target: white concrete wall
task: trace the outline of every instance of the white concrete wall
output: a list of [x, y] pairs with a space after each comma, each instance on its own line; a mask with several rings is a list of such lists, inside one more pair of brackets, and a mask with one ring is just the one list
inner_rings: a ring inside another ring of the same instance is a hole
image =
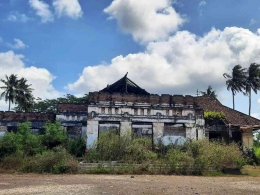
[[89, 147], [93, 145], [94, 143], [98, 138], [98, 128], [99, 122], [97, 121], [88, 121], [87, 124], [87, 146]]

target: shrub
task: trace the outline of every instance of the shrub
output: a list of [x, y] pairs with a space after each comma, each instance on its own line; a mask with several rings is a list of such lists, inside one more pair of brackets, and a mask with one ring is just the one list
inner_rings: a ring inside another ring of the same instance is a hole
[[157, 154], [152, 151], [152, 140], [149, 138], [143, 137], [145, 138], [137, 138], [132, 140], [131, 144], [126, 147], [126, 153], [125, 151], [124, 161], [132, 162], [137, 163], [141, 163], [145, 161], [152, 161], [157, 159]]
[[5, 133], [4, 137], [0, 139], [0, 157], [8, 156], [9, 155], [13, 154], [17, 151], [19, 150], [23, 151], [23, 155], [26, 156], [31, 156], [41, 152], [44, 150], [44, 146], [41, 144], [41, 140], [39, 135], [35, 135], [30, 132], [31, 123], [27, 122], [22, 123], [18, 124], [18, 130], [16, 133], [10, 132]]
[[20, 170], [22, 166], [24, 161], [23, 152], [21, 151], [16, 151], [16, 152], [8, 156], [4, 157], [0, 163], [0, 169], [5, 170], [9, 170], [18, 171]]
[[75, 161], [71, 155], [67, 153], [65, 149], [61, 147], [57, 147], [52, 151], [46, 151], [41, 154], [35, 156], [28, 159], [23, 168], [22, 171], [26, 172], [41, 173], [52, 173], [56, 174], [65, 173], [77, 173], [79, 169], [79, 167], [78, 162]]
[[253, 149], [255, 160], [256, 158], [256, 163], [260, 164], [260, 147], [254, 147]]
[[207, 172], [213, 169], [219, 171], [230, 168], [235, 168], [240, 169], [246, 162], [237, 144], [233, 143], [229, 144], [229, 145], [224, 143], [218, 142], [209, 142], [205, 140], [201, 140], [203, 141], [199, 141], [187, 142], [184, 146], [178, 147], [174, 147], [168, 151], [167, 156], [171, 168], [171, 172], [175, 173], [186, 174], [202, 174], [203, 172]]
[[68, 143], [67, 149], [69, 153], [77, 157], [81, 157], [85, 155], [86, 147], [86, 140], [80, 137], [80, 138], [69, 140]]
[[51, 149], [60, 145], [61, 145], [65, 146], [67, 142], [67, 138], [66, 133], [63, 126], [61, 126], [61, 123], [57, 121], [56, 123], [52, 123], [48, 121], [45, 126], [46, 132], [45, 130], [45, 134], [42, 137], [42, 142], [44, 146], [45, 146], [49, 149]]
[[118, 131], [111, 130], [106, 132], [100, 133], [99, 137], [97, 141], [94, 145], [91, 152], [93, 152], [94, 147], [95, 148], [99, 151], [95, 154], [99, 153], [98, 154], [99, 156], [99, 160], [108, 161], [113, 161], [122, 159], [123, 155], [124, 156], [126, 148], [130, 143], [130, 136], [127, 135], [121, 136], [116, 132]]
[[10, 134], [10, 132], [6, 132], [4, 136], [0, 138], [0, 161], [6, 156], [14, 154], [19, 148], [19, 145], [16, 138], [15, 133], [11, 132]]

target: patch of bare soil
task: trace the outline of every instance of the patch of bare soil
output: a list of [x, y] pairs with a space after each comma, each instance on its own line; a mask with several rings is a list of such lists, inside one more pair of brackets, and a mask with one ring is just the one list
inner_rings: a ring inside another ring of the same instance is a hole
[[211, 194], [215, 195], [219, 194], [223, 195], [226, 194], [248, 194], [252, 195], [256, 194], [260, 194], [260, 177], [206, 177], [184, 176], [157, 176], [143, 175], [131, 177], [130, 175], [122, 175], [118, 176], [110, 175], [33, 175], [5, 174], [7, 175], [0, 175], [0, 194], [12, 195], [21, 194], [56, 194], [54, 195], [79, 194], [91, 195], [100, 194], [112, 194], [117, 195], [122, 194], [126, 195], [147, 194], [155, 195], [164, 194], [179, 194], [183, 195], [194, 194]]

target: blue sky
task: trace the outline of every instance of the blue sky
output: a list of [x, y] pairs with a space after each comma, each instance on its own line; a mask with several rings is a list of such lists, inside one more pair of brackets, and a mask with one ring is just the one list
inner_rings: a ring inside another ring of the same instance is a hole
[[[197, 89], [205, 90], [209, 84], [216, 90], [220, 101], [227, 106], [232, 107], [232, 94], [226, 90], [225, 81], [222, 75], [225, 72], [230, 72], [234, 65], [239, 64], [247, 68], [252, 61], [260, 64], [260, 2], [256, 0], [247, 1], [243, 0], [220, 0], [216, 1], [208, 0], [180, 0], [176, 1], [164, 0], [108, 0], [104, 1], [90, 0], [0, 0], [0, 77], [14, 73], [24, 77], [33, 85], [35, 96], [45, 98], [55, 98], [68, 93], [79, 95], [100, 89], [122, 77], [127, 71], [130, 78], [151, 93], [168, 94], [188, 94], [195, 95]], [[239, 94], [236, 98], [236, 108], [244, 113], [248, 113], [248, 98]], [[254, 94], [252, 98], [252, 112], [255, 117], [259, 117], [258, 100], [260, 96]], [[5, 102], [0, 101], [0, 109], [6, 109]]]

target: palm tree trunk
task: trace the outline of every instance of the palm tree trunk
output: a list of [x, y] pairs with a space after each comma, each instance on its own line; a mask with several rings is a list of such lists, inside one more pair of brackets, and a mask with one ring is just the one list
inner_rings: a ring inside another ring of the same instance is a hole
[[8, 111], [10, 111], [10, 98], [9, 101], [9, 107]]
[[234, 96], [234, 92], [232, 90], [233, 102], [233, 111], [235, 109], [235, 105]]
[[250, 88], [249, 95], [249, 116], [251, 116], [251, 90]]

